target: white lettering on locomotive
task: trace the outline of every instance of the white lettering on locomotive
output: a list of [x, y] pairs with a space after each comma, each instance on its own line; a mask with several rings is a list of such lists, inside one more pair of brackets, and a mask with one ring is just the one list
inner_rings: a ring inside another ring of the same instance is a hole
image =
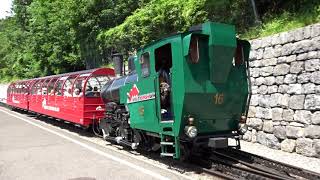
[[147, 93], [148, 94], [139, 95], [139, 93], [140, 93], [138, 88], [135, 83], [130, 91], [127, 94], [128, 98], [127, 96], [127, 103], [132, 103], [142, 101], [153, 99], [155, 98], [155, 92]]

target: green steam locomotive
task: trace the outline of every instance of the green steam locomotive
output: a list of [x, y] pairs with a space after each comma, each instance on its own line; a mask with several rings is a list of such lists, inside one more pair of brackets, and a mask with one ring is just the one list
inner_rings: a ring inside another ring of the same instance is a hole
[[134, 149], [141, 148], [152, 151], [161, 151], [161, 156], [168, 156], [178, 159], [186, 160], [191, 154], [201, 153], [214, 148], [229, 148], [228, 139], [232, 138], [236, 140], [235, 148], [240, 148], [239, 136], [247, 130], [245, 125], [250, 97], [250, 84], [248, 62], [250, 47], [250, 42], [236, 38], [235, 26], [218, 23], [208, 22], [203, 24], [191, 27], [188, 32], [175, 34], [151, 43], [138, 50], [137, 55], [129, 63], [130, 71], [128, 75], [118, 77], [108, 82], [101, 91], [106, 107], [105, 118], [100, 121], [99, 126], [105, 139], [114, 141], [121, 144], [130, 146]]

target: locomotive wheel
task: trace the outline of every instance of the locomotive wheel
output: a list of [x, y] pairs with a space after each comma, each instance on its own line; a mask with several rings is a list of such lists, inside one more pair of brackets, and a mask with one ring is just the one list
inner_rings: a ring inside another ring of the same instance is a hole
[[101, 130], [103, 138], [103, 139], [107, 140], [107, 136], [108, 137], [112, 136], [112, 128], [111, 127], [107, 125], [108, 126], [102, 127], [101, 126]]

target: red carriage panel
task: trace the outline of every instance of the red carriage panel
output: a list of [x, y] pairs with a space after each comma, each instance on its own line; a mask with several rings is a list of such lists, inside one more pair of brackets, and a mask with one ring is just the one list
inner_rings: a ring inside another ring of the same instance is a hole
[[100, 92], [102, 88], [107, 82], [113, 78], [115, 74], [113, 69], [105, 68], [96, 69], [83, 71], [58, 75], [34, 79], [30, 81], [29, 96], [29, 110], [35, 112], [72, 122], [86, 126], [92, 124], [93, 119], [98, 120], [104, 116], [104, 104], [100, 96]]
[[28, 110], [29, 104], [29, 91], [30, 81], [16, 81], [18, 82], [11, 83], [8, 88], [7, 93], [7, 104], [13, 107], [24, 109]]

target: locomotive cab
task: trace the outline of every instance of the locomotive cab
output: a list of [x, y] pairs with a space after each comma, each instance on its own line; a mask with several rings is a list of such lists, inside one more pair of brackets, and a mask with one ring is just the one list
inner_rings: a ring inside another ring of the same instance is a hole
[[[228, 147], [228, 138], [235, 138], [237, 143], [235, 147], [240, 148], [239, 136], [243, 133], [246, 127], [243, 125], [248, 109], [250, 87], [248, 63], [250, 44], [246, 41], [237, 39], [235, 35], [235, 30], [233, 26], [215, 23], [205, 23], [204, 25], [191, 28], [192, 33], [184, 37], [184, 47], [183, 51], [185, 59], [184, 61], [185, 79], [185, 91], [183, 111], [184, 119], [181, 123], [180, 137], [196, 148], [200, 147], [223, 148]], [[184, 135], [182, 130], [184, 126]]]

